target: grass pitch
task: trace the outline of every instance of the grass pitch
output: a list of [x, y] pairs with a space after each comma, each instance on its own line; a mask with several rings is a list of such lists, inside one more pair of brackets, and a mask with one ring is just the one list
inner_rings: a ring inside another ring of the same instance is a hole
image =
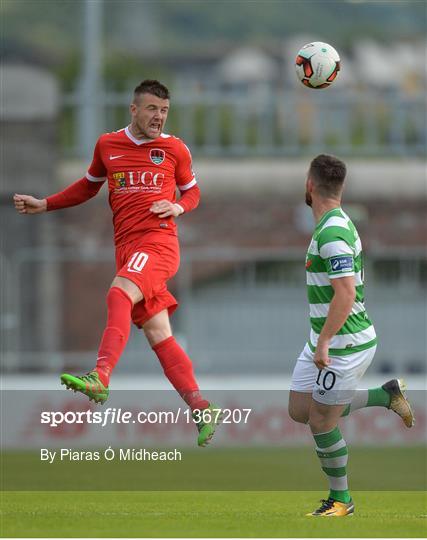
[[184, 461], [178, 463], [108, 462], [104, 463], [78, 462], [41, 463], [39, 455], [33, 452], [3, 452], [1, 462], [1, 507], [0, 534], [4, 537], [267, 537], [423, 537], [427, 534], [426, 481], [425, 448], [350, 448], [349, 477], [356, 508], [355, 516], [337, 519], [310, 518], [304, 515], [319, 506], [319, 500], [327, 495], [327, 483], [312, 448], [234, 449], [212, 449], [186, 449]]
[[[2, 490], [9, 491], [192, 491], [313, 491], [326, 488], [327, 482], [313, 447], [291, 448], [217, 448], [213, 446], [206, 449], [187, 448], [182, 450], [182, 461], [165, 462], [141, 461], [67, 461], [55, 460], [52, 464], [40, 460], [40, 451], [3, 451], [0, 460]], [[425, 491], [427, 484], [427, 465], [425, 449], [420, 447], [384, 447], [380, 448], [350, 447], [348, 471], [350, 487], [356, 491]]]
[[325, 492], [114, 492], [52, 492], [2, 492], [2, 506], [1, 535], [9, 537], [290, 537], [424, 537], [427, 531], [425, 492], [353, 492], [356, 508], [356, 515], [339, 519], [305, 518], [305, 513], [315, 509], [318, 499], [325, 496]]

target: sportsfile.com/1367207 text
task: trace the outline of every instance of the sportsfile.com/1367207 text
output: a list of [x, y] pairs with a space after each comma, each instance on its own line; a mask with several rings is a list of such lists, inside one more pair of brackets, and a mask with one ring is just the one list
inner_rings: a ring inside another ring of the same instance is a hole
[[50, 427], [56, 427], [64, 424], [96, 424], [102, 427], [115, 424], [176, 424], [183, 421], [186, 423], [197, 423], [201, 421], [208, 422], [213, 421], [228, 424], [237, 424], [242, 423], [246, 424], [253, 409], [248, 408], [192, 410], [179, 408], [174, 411], [131, 411], [120, 408], [108, 408], [103, 411], [93, 411], [89, 409], [85, 411], [42, 411], [40, 415], [40, 424], [46, 424]]

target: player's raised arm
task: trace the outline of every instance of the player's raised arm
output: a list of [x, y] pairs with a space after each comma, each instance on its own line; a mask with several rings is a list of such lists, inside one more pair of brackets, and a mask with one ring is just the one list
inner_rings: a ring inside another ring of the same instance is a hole
[[14, 204], [16, 209], [18, 213], [23, 214], [36, 214], [45, 212], [47, 209], [47, 203], [46, 199], [38, 199], [30, 195], [15, 194], [13, 198]]
[[93, 159], [89, 169], [85, 176], [72, 184], [60, 192], [49, 196], [43, 199], [38, 199], [29, 195], [14, 194], [14, 200], [15, 207], [19, 214], [35, 214], [75, 206], [83, 203], [96, 195], [99, 191], [106, 179], [106, 170], [101, 157], [100, 148], [100, 140], [98, 140], [95, 147]]
[[83, 177], [69, 186], [59, 193], [47, 197], [47, 211], [51, 211], [78, 205], [85, 202], [96, 195], [102, 186], [103, 182], [96, 182], [90, 181], [87, 177]]
[[92, 162], [85, 176], [72, 184], [62, 191], [47, 198], [47, 211], [56, 210], [78, 205], [85, 202], [96, 195], [99, 191], [106, 179], [106, 169], [102, 158], [100, 148], [102, 137], [98, 140], [95, 146]]
[[38, 199], [30, 195], [15, 194], [13, 199], [16, 210], [21, 214], [37, 214], [45, 212], [73, 206], [80, 204], [88, 200], [97, 194], [102, 185], [102, 182], [91, 182], [85, 176], [60, 192], [43, 199]]

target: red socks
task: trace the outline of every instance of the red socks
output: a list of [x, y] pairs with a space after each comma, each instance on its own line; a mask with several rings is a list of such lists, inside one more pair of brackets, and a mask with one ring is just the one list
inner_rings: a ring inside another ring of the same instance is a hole
[[[106, 326], [99, 349], [96, 370], [103, 385], [108, 387], [110, 375], [119, 359], [125, 347], [129, 337], [131, 322], [131, 313], [133, 306], [131, 299], [123, 290], [117, 287], [111, 287], [107, 295], [107, 301], [108, 313]], [[206, 409], [210, 403], [201, 397], [198, 386], [195, 380], [191, 360], [172, 336], [157, 344], [153, 348], [163, 368], [165, 374], [171, 383], [191, 409]]]
[[104, 387], [109, 385], [109, 378], [125, 347], [129, 337], [131, 322], [131, 313], [133, 304], [127, 293], [118, 287], [111, 287], [107, 295], [107, 305], [108, 311], [106, 327], [99, 347], [97, 363], [95, 368]]
[[165, 374], [171, 383], [191, 409], [204, 409], [209, 406], [209, 402], [201, 397], [198, 386], [195, 380], [191, 361], [185, 352], [177, 342], [173, 336], [172, 336], [153, 346], [153, 349], [159, 359]]

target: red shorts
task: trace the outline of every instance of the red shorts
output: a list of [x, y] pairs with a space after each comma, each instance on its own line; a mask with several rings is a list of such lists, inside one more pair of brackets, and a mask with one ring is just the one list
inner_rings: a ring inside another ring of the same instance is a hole
[[132, 312], [132, 319], [135, 325], [141, 328], [143, 324], [166, 308], [171, 315], [177, 308], [179, 303], [167, 289], [167, 281], [175, 275], [178, 269], [180, 260], [178, 240], [176, 236], [169, 236], [160, 243], [154, 242], [153, 238], [144, 240], [137, 240], [116, 247], [116, 261], [117, 275], [128, 279], [137, 285], [143, 294], [143, 300], [135, 305]]

